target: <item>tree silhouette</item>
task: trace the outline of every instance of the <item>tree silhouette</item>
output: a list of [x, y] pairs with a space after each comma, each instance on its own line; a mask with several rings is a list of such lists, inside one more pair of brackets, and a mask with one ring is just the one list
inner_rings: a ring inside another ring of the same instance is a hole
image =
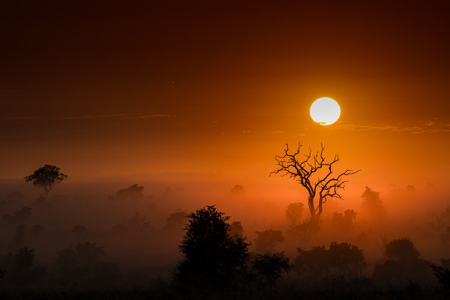
[[366, 264], [363, 250], [354, 245], [347, 243], [341, 243], [331, 242], [328, 250], [323, 246], [318, 246], [314, 247], [310, 250], [297, 249], [300, 255], [295, 258], [295, 270], [301, 275], [327, 275], [331, 274], [346, 275], [357, 275], [364, 271]]
[[255, 240], [255, 246], [257, 251], [261, 253], [273, 252], [275, 246], [278, 244], [282, 243], [285, 239], [283, 235], [282, 231], [269, 229], [271, 230], [266, 230], [262, 232], [260, 232], [256, 231], [257, 237]]
[[231, 224], [230, 228], [229, 235], [233, 237], [244, 237], [243, 232], [244, 234], [244, 231], [241, 222], [237, 221], [235, 221]]
[[297, 203], [290, 203], [287, 208], [285, 214], [286, 212], [286, 217], [290, 220], [292, 224], [296, 224], [301, 218], [303, 213], [304, 205], [304, 204], [300, 202], [295, 202]]
[[352, 209], [348, 209], [343, 213], [339, 213], [335, 212], [332, 216], [332, 223], [335, 228], [338, 228], [344, 231], [344, 232], [348, 232], [353, 231], [354, 227], [355, 227], [355, 223], [354, 219], [356, 218], [357, 213]]
[[129, 187], [128, 188], [119, 190], [116, 194], [117, 198], [124, 200], [135, 200], [142, 199], [144, 196], [143, 192], [144, 188], [143, 186], [138, 186], [138, 184], [134, 184]]
[[178, 265], [174, 273], [174, 279], [180, 283], [189, 284], [194, 283], [201, 284], [206, 283], [210, 286], [218, 287], [223, 286], [229, 283], [233, 280], [237, 280], [239, 276], [244, 274], [249, 256], [248, 248], [249, 244], [245, 242], [245, 238], [229, 236], [230, 226], [227, 222], [230, 217], [226, 216], [222, 212], [218, 212], [214, 206], [207, 206], [189, 215], [189, 223], [186, 227], [186, 233], [182, 242], [179, 248], [184, 255], [184, 259]]
[[279, 253], [275, 253], [257, 254], [255, 259], [252, 263], [253, 270], [256, 271], [257, 276], [264, 282], [271, 284], [273, 284], [282, 276], [283, 272], [288, 272], [294, 267], [289, 262], [289, 258], [285, 256], [283, 251]]
[[370, 188], [366, 186], [364, 193], [360, 196], [364, 199], [361, 206], [363, 210], [372, 221], [378, 221], [383, 218], [386, 214], [386, 212], [379, 195], [380, 193], [374, 191]]
[[57, 182], [59, 183], [68, 178], [68, 176], [60, 172], [60, 168], [50, 165], [45, 165], [45, 166], [36, 170], [30, 175], [24, 178], [25, 182], [32, 182], [33, 185], [43, 188], [44, 190], [43, 196], [47, 199], [48, 194]]
[[430, 262], [419, 258], [420, 254], [410, 239], [404, 238], [400, 239], [395, 239], [385, 245], [385, 252], [387, 259], [383, 264], [376, 264], [372, 276], [375, 278], [410, 278], [425, 277], [431, 274], [431, 269], [429, 268]]
[[354, 171], [348, 170], [332, 178], [333, 170], [332, 172], [333, 165], [339, 161], [339, 156], [336, 154], [331, 162], [326, 162], [323, 153], [325, 148], [321, 144], [321, 150], [312, 155], [310, 147], [309, 154], [300, 155], [301, 143], [293, 154], [289, 153], [289, 148], [287, 143], [283, 156], [275, 156], [279, 168], [269, 174], [280, 174], [283, 176], [288, 176], [301, 184], [307, 190], [309, 195], [308, 200], [308, 207], [313, 221], [317, 222], [323, 210], [323, 206], [329, 198], [336, 198], [343, 199], [339, 192], [340, 189], [345, 189], [345, 183], [349, 181], [343, 179], [347, 176], [355, 174], [361, 170]]

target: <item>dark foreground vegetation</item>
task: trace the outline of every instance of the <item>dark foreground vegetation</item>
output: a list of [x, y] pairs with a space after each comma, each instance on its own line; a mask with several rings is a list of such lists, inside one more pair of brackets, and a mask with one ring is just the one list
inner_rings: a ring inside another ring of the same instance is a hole
[[[175, 209], [168, 214], [152, 203], [170, 202], [177, 197], [167, 188], [161, 197], [144, 197], [144, 187], [134, 184], [102, 200], [47, 196], [54, 185], [68, 178], [56, 168], [45, 166], [26, 178], [36, 186], [44, 189], [44, 195], [34, 200], [28, 199], [20, 192], [9, 192], [0, 203], [2, 215], [0, 226], [0, 299], [446, 299], [450, 298], [450, 208], [435, 216], [436, 222], [397, 231], [404, 236], [390, 239], [379, 233], [395, 231], [395, 221], [385, 221], [387, 213], [377, 193], [367, 187], [362, 196], [363, 200], [362, 211], [366, 210], [372, 218], [370, 223], [366, 220], [356, 221], [358, 213], [352, 209], [343, 210], [308, 218], [303, 217], [304, 204], [299, 202], [289, 204], [285, 210], [284, 225], [260, 224], [248, 229], [250, 222], [233, 221], [214, 205], [192, 210]], [[230, 197], [242, 201], [243, 186], [237, 185], [230, 191]], [[430, 260], [420, 255], [424, 245], [432, 245], [434, 255]], [[418, 249], [413, 241], [421, 235], [423, 243]], [[254, 219], [254, 211], [247, 214]]]
[[263, 254], [251, 252], [241, 227], [237, 223], [228, 224], [229, 218], [210, 205], [189, 214], [185, 235], [179, 247], [183, 257], [171, 271], [171, 277], [140, 278], [138, 273], [125, 275], [118, 264], [102, 261], [105, 254], [103, 247], [87, 242], [58, 251], [53, 273], [48, 272], [47, 268], [35, 262], [35, 248], [22, 247], [14, 254], [10, 253], [0, 258], [1, 274], [0, 299], [448, 299], [450, 295], [450, 281], [449, 260], [442, 259], [440, 267], [422, 259], [411, 240], [405, 238], [393, 240], [385, 245], [386, 262], [374, 266], [371, 276], [367, 271], [364, 251], [354, 244], [331, 242], [329, 247], [316, 246], [308, 250], [297, 248], [298, 255], [292, 260], [281, 252], [270, 251], [280, 239], [280, 234], [272, 230], [263, 233], [259, 232], [258, 237], [266, 235], [259, 243], [271, 249]]

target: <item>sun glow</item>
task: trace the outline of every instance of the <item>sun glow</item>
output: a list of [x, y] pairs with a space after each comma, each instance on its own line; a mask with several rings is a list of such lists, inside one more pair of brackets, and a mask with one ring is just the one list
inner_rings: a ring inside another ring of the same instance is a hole
[[337, 102], [331, 98], [324, 97], [318, 99], [311, 105], [310, 112], [311, 117], [314, 121], [320, 125], [330, 125], [334, 123], [339, 119], [340, 113], [340, 108]]

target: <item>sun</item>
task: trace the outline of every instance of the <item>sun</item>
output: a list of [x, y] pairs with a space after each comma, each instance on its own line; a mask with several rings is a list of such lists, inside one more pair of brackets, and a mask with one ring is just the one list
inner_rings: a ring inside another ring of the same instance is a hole
[[339, 119], [341, 110], [339, 105], [334, 99], [326, 97], [317, 99], [311, 106], [310, 111], [311, 118], [320, 125], [330, 125], [334, 123]]

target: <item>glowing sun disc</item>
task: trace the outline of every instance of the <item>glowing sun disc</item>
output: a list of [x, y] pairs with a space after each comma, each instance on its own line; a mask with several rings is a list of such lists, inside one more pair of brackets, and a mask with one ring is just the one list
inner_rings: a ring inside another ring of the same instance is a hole
[[337, 102], [331, 98], [324, 97], [318, 99], [311, 105], [310, 112], [311, 117], [314, 121], [320, 125], [330, 125], [334, 123], [339, 119], [340, 115], [340, 108]]

